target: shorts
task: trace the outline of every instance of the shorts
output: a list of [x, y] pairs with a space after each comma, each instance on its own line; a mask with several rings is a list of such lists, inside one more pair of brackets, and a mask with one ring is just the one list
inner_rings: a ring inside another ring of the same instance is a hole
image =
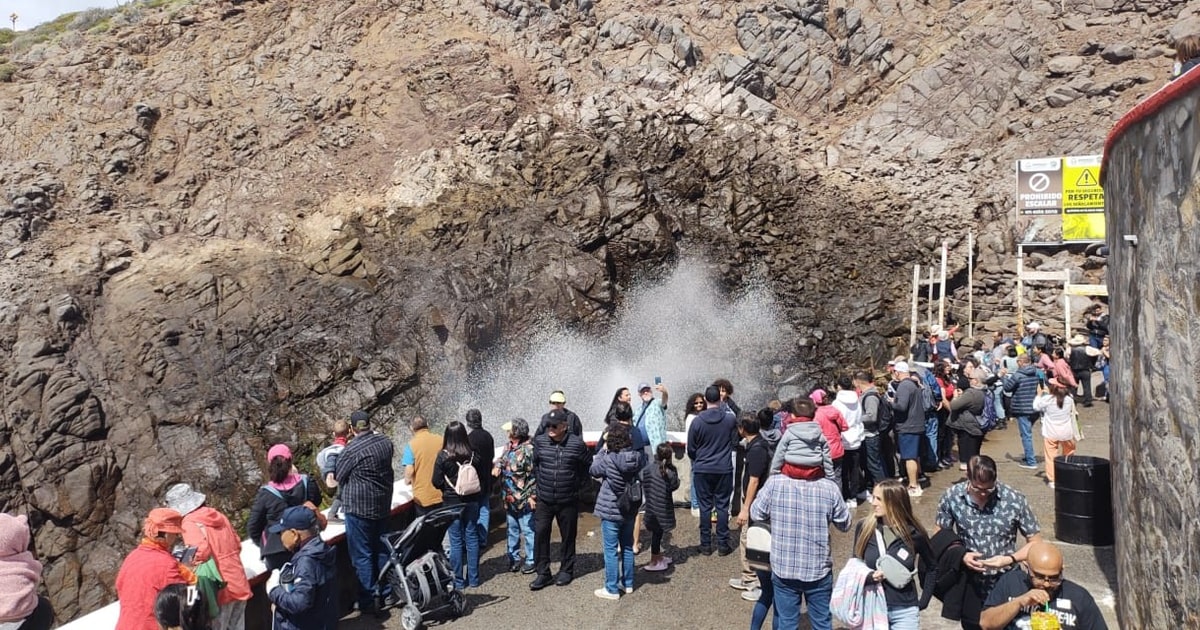
[[924, 435], [917, 433], [897, 433], [899, 457], [903, 460], [915, 460], [919, 459], [920, 442]]

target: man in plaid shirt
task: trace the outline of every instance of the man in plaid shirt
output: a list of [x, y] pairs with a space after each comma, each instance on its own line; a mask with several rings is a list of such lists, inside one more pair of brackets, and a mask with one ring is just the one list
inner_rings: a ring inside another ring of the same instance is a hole
[[774, 594], [774, 613], [773, 628], [796, 628], [799, 624], [801, 602], [806, 600], [810, 625], [813, 630], [833, 630], [830, 602], [833, 585], [829, 523], [844, 532], [849, 530], [851, 516], [836, 484], [824, 478], [814, 480], [794, 479], [782, 474], [771, 475], [757, 495], [751, 508], [751, 518], [755, 521], [769, 521], [772, 535], [770, 561]]

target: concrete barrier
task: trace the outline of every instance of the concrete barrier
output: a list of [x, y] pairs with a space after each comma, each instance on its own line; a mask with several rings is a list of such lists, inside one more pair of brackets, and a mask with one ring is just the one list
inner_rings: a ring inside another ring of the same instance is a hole
[[[259, 548], [247, 539], [242, 542], [241, 559], [254, 593], [247, 607], [246, 618], [246, 630], [265, 630], [270, 628], [270, 604], [265, 592], [265, 583], [268, 577], [266, 568], [261, 559]], [[338, 549], [339, 601], [343, 612], [350, 611], [356, 598], [357, 583], [344, 541], [346, 528], [342, 522], [331, 521], [321, 535], [324, 540]], [[119, 614], [119, 604], [115, 602], [60, 626], [60, 630], [114, 630]], [[402, 479], [394, 484], [391, 523], [393, 531], [399, 531], [411, 522], [413, 511], [411, 487]], [[676, 495], [676, 500], [687, 497], [691, 489], [685, 483], [691, 476], [689, 462], [684, 454], [686, 435], [678, 432], [668, 432], [668, 438], [676, 449], [677, 456], [683, 456], [679, 474], [684, 481]], [[493, 499], [492, 521], [494, 526], [497, 520], [503, 521], [502, 506], [496, 502], [497, 494]], [[597, 431], [583, 433], [588, 444], [594, 446], [601, 434]], [[595, 487], [585, 493], [584, 502], [590, 506], [595, 500]], [[497, 458], [503, 447], [496, 449]]]

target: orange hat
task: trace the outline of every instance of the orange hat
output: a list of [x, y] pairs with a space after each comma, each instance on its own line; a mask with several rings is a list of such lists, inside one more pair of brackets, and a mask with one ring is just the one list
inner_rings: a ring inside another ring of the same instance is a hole
[[176, 510], [168, 508], [156, 508], [151, 510], [144, 522], [143, 529], [143, 533], [148, 537], [154, 538], [164, 533], [169, 533], [182, 534], [182, 516]]

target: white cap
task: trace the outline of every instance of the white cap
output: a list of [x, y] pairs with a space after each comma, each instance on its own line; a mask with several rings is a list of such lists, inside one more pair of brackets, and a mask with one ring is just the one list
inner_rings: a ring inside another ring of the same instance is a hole
[[897, 372], [902, 372], [907, 373], [910, 371], [908, 363], [904, 361], [899, 361], [894, 364], [894, 370]]

